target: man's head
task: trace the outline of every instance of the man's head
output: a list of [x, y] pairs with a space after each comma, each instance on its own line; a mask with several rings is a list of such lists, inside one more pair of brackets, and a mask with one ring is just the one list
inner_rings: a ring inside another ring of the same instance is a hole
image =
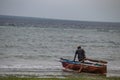
[[79, 49], [81, 49], [81, 46], [76, 47]]

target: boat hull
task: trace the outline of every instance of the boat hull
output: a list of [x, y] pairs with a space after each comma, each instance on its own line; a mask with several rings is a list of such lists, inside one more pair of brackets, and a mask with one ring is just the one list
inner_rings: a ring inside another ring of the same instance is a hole
[[104, 74], [108, 71], [106, 71], [107, 69], [106, 65], [100, 64], [91, 64], [93, 63], [89, 62], [85, 63], [87, 62], [81, 63], [77, 61], [73, 62], [75, 61], [71, 61], [66, 59], [61, 59], [62, 66], [67, 69], [69, 69], [82, 72], [95, 73]]

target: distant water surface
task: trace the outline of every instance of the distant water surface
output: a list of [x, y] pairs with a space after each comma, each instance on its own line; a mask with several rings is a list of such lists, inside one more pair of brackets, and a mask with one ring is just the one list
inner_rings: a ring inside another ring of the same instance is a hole
[[40, 76], [41, 75], [67, 75], [70, 73], [63, 72], [62, 69], [63, 69], [61, 63], [59, 62], [59, 58], [61, 57], [73, 60], [74, 54], [76, 49], [78, 45], [80, 45], [85, 49], [86, 55], [87, 57], [95, 59], [104, 60], [108, 61], [108, 66], [107, 64], [108, 70], [106, 71], [108, 71], [107, 75], [110, 76], [120, 76], [120, 28], [113, 28], [109, 29], [105, 28], [104, 27], [100, 29], [96, 27], [97, 28], [89, 28], [63, 28], [65, 27], [60, 28], [46, 27], [48, 28], [36, 27], [26, 27], [4, 26], [0, 26], [0, 73], [1, 75], [6, 74], [19, 74], [30, 75], [35, 74]]

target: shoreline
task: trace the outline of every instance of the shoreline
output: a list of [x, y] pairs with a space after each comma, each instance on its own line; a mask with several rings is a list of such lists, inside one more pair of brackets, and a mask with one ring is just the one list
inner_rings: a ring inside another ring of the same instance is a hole
[[[83, 73], [78, 73], [70, 71], [64, 71], [64, 69], [57, 69], [53, 70], [49, 69], [45, 70], [47, 69], [22, 69], [16, 68], [18, 69], [14, 68], [16, 69], [11, 68], [7, 69], [9, 68], [5, 69], [7, 68], [2, 68], [4, 69], [0, 69], [0, 76], [3, 76], [1, 75], [6, 76], [7, 74], [7, 76], [11, 75], [10, 76], [12, 75], [17, 76], [26, 76], [24, 77], [28, 76], [32, 76], [45, 77], [55, 77], [53, 76], [58, 77], [62, 77], [72, 75], [74, 76], [83, 74], [87, 75], [91, 75], [91, 76], [95, 75], [99, 75], [100, 74], [87, 73], [81, 72]], [[115, 71], [117, 70], [113, 71], [115, 70], [107, 70], [106, 78], [107, 77], [120, 77], [119, 72], [119, 70]]]
[[33, 76], [28, 75], [30, 76], [27, 75], [25, 76], [15, 75], [0, 75], [0, 80], [120, 80], [120, 77], [108, 77], [100, 75], [92, 75], [84, 73], [81, 73], [75, 76], [73, 75], [67, 75], [65, 76], [64, 74], [64, 77], [58, 77], [57, 75], [57, 77], [54, 75], [49, 75], [45, 77], [41, 76], [43, 77]]
[[108, 75], [108, 73], [105, 75], [100, 74], [88, 73], [83, 72], [79, 73], [70, 71], [64, 71], [60, 70], [62, 71], [50, 71], [52, 72], [46, 71], [41, 71], [43, 72], [39, 71], [37, 72], [33, 72], [29, 71], [29, 72], [24, 71], [20, 72], [21, 71], [17, 72], [19, 71], [15, 72], [17, 71], [13, 72], [0, 72], [0, 77], [14, 76], [17, 77], [32, 77], [45, 78], [64, 78], [68, 76], [78, 77], [82, 75], [83, 76], [96, 76], [100, 77], [98, 76], [102, 77], [100, 76], [104, 77], [102, 76], [107, 77], [120, 77], [118, 73], [118, 75], [116, 74], [109, 73]]

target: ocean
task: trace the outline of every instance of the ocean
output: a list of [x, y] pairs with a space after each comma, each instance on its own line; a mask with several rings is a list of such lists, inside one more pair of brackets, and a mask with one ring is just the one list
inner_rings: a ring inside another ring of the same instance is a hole
[[120, 76], [120, 46], [120, 23], [112, 23], [86, 22], [61, 20], [41, 19], [26, 18], [16, 17], [7, 17], [4, 16], [0, 17], [0, 69], [0, 75], [23, 75], [21, 76], [28, 75], [46, 77], [53, 76], [62, 77], [66, 75], [75, 74], [73, 73], [65, 72], [61, 69], [64, 69], [59, 61], [61, 57], [73, 60], [75, 52], [75, 51], [80, 44], [85, 51], [88, 58], [96, 59], [100, 60], [104, 60], [108, 62], [107, 67], [107, 76]]

